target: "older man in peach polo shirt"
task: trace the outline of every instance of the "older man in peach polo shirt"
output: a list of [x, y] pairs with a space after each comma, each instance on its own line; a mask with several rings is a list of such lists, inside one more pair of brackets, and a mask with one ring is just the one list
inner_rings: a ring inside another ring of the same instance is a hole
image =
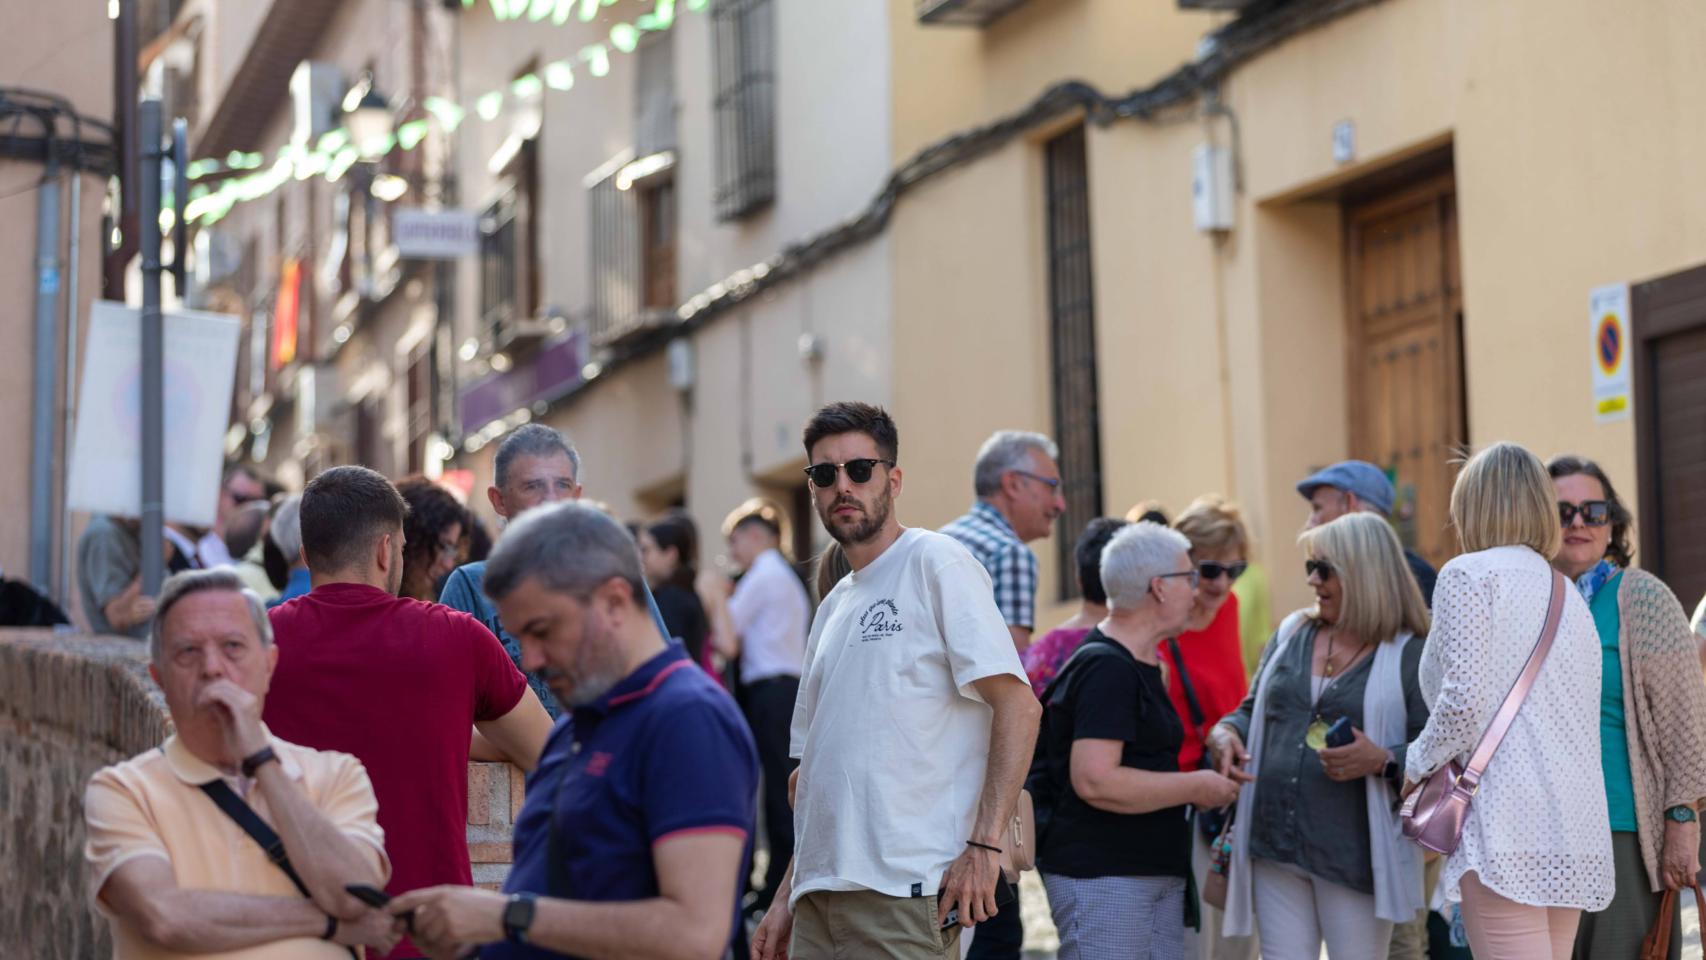
[[[350, 755], [311, 750], [271, 737], [259, 717], [278, 654], [263, 605], [228, 569], [182, 572], [164, 583], [151, 633], [152, 675], [163, 690], [176, 731], [162, 746], [94, 774], [85, 795], [89, 888], [96, 908], [110, 919], [116, 960], [149, 960], [211, 954], [227, 959], [348, 958], [354, 945], [387, 950], [397, 941], [392, 918], [347, 894], [345, 884], [382, 885], [390, 872], [374, 794], [363, 766]], [[213, 798], [227, 789], [275, 832], [306, 893]]]

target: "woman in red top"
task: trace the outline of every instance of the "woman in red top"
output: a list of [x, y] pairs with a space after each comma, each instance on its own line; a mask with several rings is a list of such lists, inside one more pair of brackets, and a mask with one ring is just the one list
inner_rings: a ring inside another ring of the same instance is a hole
[[[1221, 717], [1238, 709], [1249, 687], [1241, 650], [1237, 600], [1231, 591], [1232, 584], [1247, 566], [1248, 536], [1236, 508], [1218, 497], [1208, 495], [1193, 502], [1176, 520], [1173, 527], [1191, 542], [1191, 558], [1201, 576], [1194, 607], [1185, 632], [1161, 645], [1159, 652], [1167, 671], [1169, 695], [1186, 731], [1180, 755], [1181, 771], [1191, 771], [1204, 764], [1204, 738]], [[1187, 956], [1234, 960], [1256, 957], [1257, 938], [1222, 939], [1219, 911], [1204, 903], [1201, 932], [1187, 930]], [[1205, 881], [1209, 858], [1204, 829], [1213, 829], [1218, 821], [1199, 812], [1199, 819], [1208, 819], [1209, 827], [1194, 829], [1193, 871], [1199, 890]]]
[[[1237, 600], [1231, 591], [1232, 584], [1246, 568], [1248, 537], [1236, 508], [1217, 497], [1203, 497], [1192, 503], [1173, 525], [1192, 542], [1191, 557], [1201, 576], [1195, 606], [1185, 632], [1161, 646], [1169, 673], [1169, 694], [1188, 732], [1180, 754], [1181, 770], [1197, 770], [1203, 753], [1203, 736], [1223, 716], [1237, 709], [1247, 692], [1248, 683], [1241, 653]], [[1187, 692], [1187, 682], [1196, 702], [1194, 710]]]

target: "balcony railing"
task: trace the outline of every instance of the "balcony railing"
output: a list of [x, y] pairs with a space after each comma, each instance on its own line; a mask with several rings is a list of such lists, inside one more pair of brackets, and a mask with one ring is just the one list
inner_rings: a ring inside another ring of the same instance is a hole
[[1025, 2], [1025, 0], [916, 0], [915, 8], [917, 19], [922, 23], [935, 25], [986, 26]]

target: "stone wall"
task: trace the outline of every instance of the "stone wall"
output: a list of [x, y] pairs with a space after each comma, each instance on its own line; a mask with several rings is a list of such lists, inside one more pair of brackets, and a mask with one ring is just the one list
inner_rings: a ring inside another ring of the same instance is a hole
[[[78, 960], [112, 955], [105, 921], [88, 905], [82, 856], [84, 840], [82, 802], [84, 785], [95, 770], [161, 744], [171, 728], [163, 697], [148, 675], [145, 645], [133, 640], [37, 630], [0, 630], [0, 958], [28, 957], [34, 960]], [[476, 884], [500, 886], [509, 868], [511, 831], [523, 794], [521, 771], [504, 764], [470, 763], [468, 840]]]
[[82, 792], [87, 779], [98, 769], [161, 743], [170, 728], [162, 696], [147, 675], [143, 644], [127, 639], [59, 634], [44, 630], [0, 631], [0, 808], [5, 814], [0, 840], [0, 956], [68, 960], [111, 955], [105, 922], [91, 908], [84, 890]]

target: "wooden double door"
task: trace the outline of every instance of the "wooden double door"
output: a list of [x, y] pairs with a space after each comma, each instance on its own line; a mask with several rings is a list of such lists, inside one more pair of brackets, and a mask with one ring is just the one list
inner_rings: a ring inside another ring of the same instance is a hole
[[1392, 517], [1403, 541], [1437, 567], [1458, 551], [1447, 513], [1455, 471], [1451, 462], [1467, 442], [1462, 353], [1462, 306], [1454, 182], [1448, 172], [1345, 206], [1347, 307], [1349, 326], [1349, 421], [1352, 455], [1388, 470], [1398, 494]]

